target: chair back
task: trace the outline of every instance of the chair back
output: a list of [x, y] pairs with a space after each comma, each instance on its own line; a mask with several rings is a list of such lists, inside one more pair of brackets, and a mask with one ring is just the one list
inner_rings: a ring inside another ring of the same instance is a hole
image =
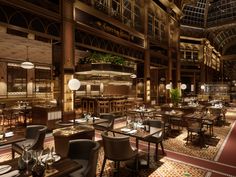
[[35, 139], [34, 143], [31, 148], [33, 150], [42, 150], [43, 148], [45, 138], [46, 134], [47, 126], [41, 125], [29, 125], [28, 127], [27, 125], [26, 132], [26, 139]]
[[100, 114], [100, 118], [103, 119], [107, 119], [108, 121], [107, 129], [113, 129], [114, 127], [114, 122], [115, 118], [114, 114], [110, 113], [102, 113], [104, 114]]
[[200, 132], [202, 127], [202, 119], [196, 118], [189, 118], [187, 121], [187, 130], [189, 131], [196, 132]]
[[132, 148], [130, 144], [129, 137], [130, 136], [121, 136], [119, 137], [109, 136], [107, 132], [103, 131], [101, 135], [103, 140], [104, 154], [104, 156], [110, 160], [117, 161], [123, 161], [128, 160], [136, 156], [137, 154]]
[[156, 128], [160, 129], [158, 128], [160, 128], [163, 130], [153, 135], [153, 136], [157, 138], [163, 139], [164, 135], [164, 122], [160, 120], [154, 119], [149, 119], [143, 124], [145, 124], [149, 125], [150, 129], [150, 134], [152, 131], [156, 131]]
[[99, 151], [100, 145], [98, 142], [92, 140], [86, 139], [77, 139], [75, 140], [70, 140], [69, 142], [69, 146], [68, 157], [72, 159], [87, 160], [88, 162], [87, 168], [86, 166], [84, 170], [83, 172], [82, 172], [85, 177], [95, 177], [96, 175], [96, 170], [98, 158]]

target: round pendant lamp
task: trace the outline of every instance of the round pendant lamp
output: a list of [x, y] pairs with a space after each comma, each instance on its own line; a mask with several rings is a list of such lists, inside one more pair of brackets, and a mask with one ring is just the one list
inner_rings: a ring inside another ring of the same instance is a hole
[[22, 67], [20, 68], [29, 69], [33, 69], [34, 68], [34, 64], [33, 63], [29, 61], [28, 54], [28, 50], [29, 46], [26, 46], [27, 50], [27, 56], [26, 61], [22, 62], [20, 66]]

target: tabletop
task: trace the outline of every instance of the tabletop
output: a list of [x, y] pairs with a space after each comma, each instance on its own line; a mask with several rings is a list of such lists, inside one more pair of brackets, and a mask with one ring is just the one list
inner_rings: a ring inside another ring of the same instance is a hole
[[[107, 119], [103, 119], [96, 117], [90, 117], [92, 118], [84, 119], [86, 118], [75, 119], [75, 121], [76, 124], [89, 125], [94, 125], [106, 122], [108, 122], [108, 120]], [[73, 122], [74, 120], [70, 120]]]
[[163, 130], [160, 128], [153, 127], [149, 127], [149, 131], [145, 131], [144, 128], [132, 129], [125, 127], [121, 127], [116, 129], [111, 130], [112, 132], [121, 134], [126, 135], [140, 139], [144, 139], [157, 133]]
[[19, 133], [15, 133], [15, 134], [12, 135], [14, 136], [7, 137], [6, 136], [4, 140], [0, 140], [0, 146], [6, 145], [14, 143], [25, 140], [26, 139], [24, 135]]

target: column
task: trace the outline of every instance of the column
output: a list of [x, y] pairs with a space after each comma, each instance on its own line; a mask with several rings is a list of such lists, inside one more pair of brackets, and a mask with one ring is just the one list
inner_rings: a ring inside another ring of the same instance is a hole
[[75, 24], [73, 14], [73, 6], [74, 0], [63, 0], [61, 5], [62, 19], [62, 57], [61, 68], [62, 74], [61, 85], [62, 89], [61, 92], [63, 100], [62, 113], [63, 111], [63, 119], [65, 120], [73, 118], [74, 114], [74, 103], [73, 94], [69, 89], [67, 85], [68, 81], [72, 78], [73, 78], [74, 70], [74, 64], [75, 66], [74, 59], [74, 50], [75, 46], [74, 37], [74, 32]]

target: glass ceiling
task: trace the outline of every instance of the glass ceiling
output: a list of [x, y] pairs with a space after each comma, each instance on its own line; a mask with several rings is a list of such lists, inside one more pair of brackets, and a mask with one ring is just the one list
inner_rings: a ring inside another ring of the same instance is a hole
[[[181, 25], [196, 27], [200, 28], [205, 29], [205, 36], [201, 36], [208, 38], [216, 49], [223, 55], [226, 53], [236, 54], [236, 51], [229, 51], [229, 49], [236, 44], [236, 0], [196, 0], [195, 4], [186, 4], [183, 9], [184, 16], [181, 20]], [[184, 32], [183, 30], [183, 34], [185, 34]], [[196, 36], [191, 36], [194, 37]]]

